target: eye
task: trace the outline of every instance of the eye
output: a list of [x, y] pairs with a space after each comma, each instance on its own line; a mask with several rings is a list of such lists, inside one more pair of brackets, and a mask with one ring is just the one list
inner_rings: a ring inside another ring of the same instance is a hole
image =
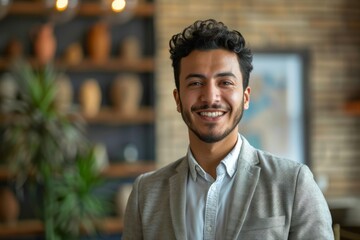
[[221, 80], [220, 85], [227, 86], [233, 86], [234, 84], [234, 82], [230, 80]]
[[197, 87], [195, 86], [201, 86], [202, 84], [202, 82], [198, 81], [191, 81], [193, 82], [189, 82], [188, 86], [192, 87], [191, 86]]

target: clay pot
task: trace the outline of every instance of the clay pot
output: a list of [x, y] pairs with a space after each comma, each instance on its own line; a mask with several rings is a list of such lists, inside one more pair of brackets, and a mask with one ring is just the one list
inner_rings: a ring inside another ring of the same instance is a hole
[[103, 22], [99, 22], [94, 25], [91, 28], [88, 34], [87, 39], [87, 48], [89, 55], [90, 59], [97, 63], [102, 63], [108, 60], [111, 48], [111, 37], [108, 28], [107, 24]]
[[47, 64], [49, 62], [53, 59], [56, 51], [56, 39], [54, 36], [53, 30], [53, 26], [49, 23], [48, 23], [39, 27], [39, 28], [36, 35], [34, 43], [34, 53], [36, 58], [41, 65]]
[[120, 112], [124, 115], [128, 116], [132, 116], [136, 114], [140, 108], [140, 104], [143, 91], [142, 84], [139, 77], [135, 74], [127, 74], [119, 76], [113, 81], [110, 92], [111, 101], [115, 110]]
[[64, 74], [60, 74], [55, 80], [56, 85], [57, 87], [57, 91], [55, 99], [55, 105], [57, 109], [61, 112], [65, 113], [69, 111], [71, 105], [73, 100], [73, 90], [70, 78], [66, 75]]
[[64, 55], [64, 59], [67, 64], [70, 65], [76, 65], [80, 63], [83, 59], [83, 52], [82, 47], [80, 43], [72, 43], [66, 50]]
[[14, 194], [9, 188], [3, 187], [1, 188], [0, 189], [0, 222], [10, 225], [12, 225], [16, 224], [20, 211], [20, 209], [18, 201]]
[[127, 60], [128, 61], [135, 61], [140, 59], [141, 57], [141, 48], [139, 39], [133, 36], [129, 36], [131, 37], [127, 37], [121, 44], [121, 57]]
[[101, 98], [102, 96], [100, 87], [98, 83], [95, 79], [88, 79], [81, 85], [79, 93], [79, 101], [81, 106], [81, 110], [84, 115], [88, 117], [92, 117], [98, 114], [99, 111], [101, 106]]

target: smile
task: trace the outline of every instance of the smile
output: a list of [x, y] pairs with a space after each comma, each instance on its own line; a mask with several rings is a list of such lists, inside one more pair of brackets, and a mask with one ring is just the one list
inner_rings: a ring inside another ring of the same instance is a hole
[[219, 112], [200, 112], [199, 114], [202, 116], [213, 118], [215, 118], [223, 115], [226, 113], [222, 112], [218, 111]]

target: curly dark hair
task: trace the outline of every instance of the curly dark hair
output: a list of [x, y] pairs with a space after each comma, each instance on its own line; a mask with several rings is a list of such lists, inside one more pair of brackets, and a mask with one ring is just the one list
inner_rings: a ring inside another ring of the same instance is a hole
[[252, 62], [252, 53], [250, 49], [245, 46], [245, 40], [240, 32], [233, 30], [229, 30], [225, 24], [212, 19], [202, 21], [198, 20], [186, 28], [180, 33], [174, 35], [169, 42], [172, 65], [174, 70], [174, 75], [176, 88], [179, 89], [180, 62], [182, 58], [187, 56], [194, 50], [226, 49], [237, 54], [240, 70], [242, 74], [244, 90], [248, 86], [250, 73], [253, 69]]

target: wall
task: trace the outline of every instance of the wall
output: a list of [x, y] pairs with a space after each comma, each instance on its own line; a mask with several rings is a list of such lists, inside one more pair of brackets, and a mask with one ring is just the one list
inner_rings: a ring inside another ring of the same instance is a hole
[[360, 1], [342, 0], [323, 1], [301, 0], [286, 1], [282, 0], [247, 1], [223, 0], [192, 1], [188, 0], [157, 0], [156, 18], [157, 74], [157, 155], [160, 166], [173, 161], [185, 154], [188, 144], [187, 129], [176, 109], [172, 94], [174, 88], [173, 75], [168, 50], [168, 42], [171, 36], [198, 19], [214, 18], [227, 24], [230, 28], [240, 30], [252, 48], [257, 49], [284, 49], [307, 50], [309, 54], [309, 81], [306, 93], [309, 104], [310, 138], [310, 148], [311, 167], [316, 177], [324, 180], [329, 184], [325, 193], [327, 197], [360, 196], [360, 126], [359, 115], [352, 115], [345, 112], [343, 107], [348, 98], [356, 94], [355, 90], [360, 91]]

